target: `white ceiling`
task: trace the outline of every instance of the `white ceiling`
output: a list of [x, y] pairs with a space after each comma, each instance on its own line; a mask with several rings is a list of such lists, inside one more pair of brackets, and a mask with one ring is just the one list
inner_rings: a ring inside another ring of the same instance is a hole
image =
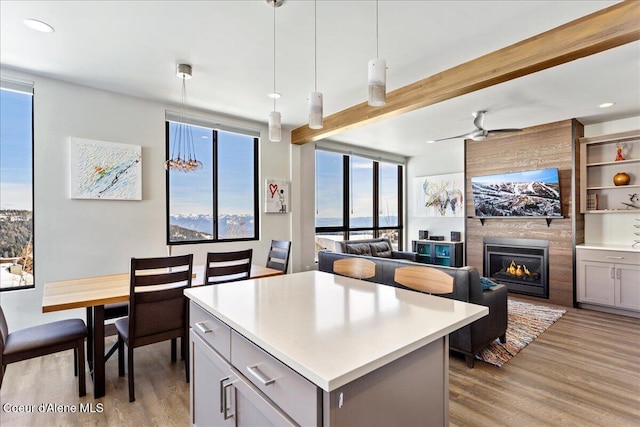
[[[193, 67], [193, 79], [186, 83], [190, 107], [266, 122], [273, 105], [267, 94], [273, 90], [273, 9], [264, 0], [200, 1], [0, 1], [0, 62], [3, 67], [163, 102], [180, 103], [180, 83], [175, 74], [176, 63], [190, 63]], [[408, 156], [425, 154], [429, 147], [424, 141], [462, 134], [473, 129], [471, 111], [488, 109], [486, 128], [526, 127], [575, 117], [587, 124], [640, 115], [640, 42], [636, 42], [339, 135], [331, 139]], [[612, 1], [419, 1], [381, 0], [379, 4], [379, 52], [388, 64], [387, 85], [388, 92], [616, 3]], [[317, 89], [323, 93], [325, 117], [366, 100], [367, 61], [376, 55], [375, 0], [318, 0], [317, 5]], [[307, 123], [307, 96], [314, 86], [314, 2], [310, 0], [288, 0], [276, 12], [276, 90], [284, 95], [277, 103], [285, 127], [291, 129]], [[53, 34], [37, 33], [22, 24], [27, 17], [44, 21], [56, 28]], [[597, 104], [607, 101], [617, 102], [613, 108], [600, 109]]]

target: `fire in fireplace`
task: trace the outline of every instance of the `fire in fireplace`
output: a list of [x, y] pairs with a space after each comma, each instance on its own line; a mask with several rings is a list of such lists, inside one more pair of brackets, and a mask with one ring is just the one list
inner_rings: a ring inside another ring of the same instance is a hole
[[548, 298], [548, 240], [484, 238], [484, 275], [507, 286], [510, 292]]

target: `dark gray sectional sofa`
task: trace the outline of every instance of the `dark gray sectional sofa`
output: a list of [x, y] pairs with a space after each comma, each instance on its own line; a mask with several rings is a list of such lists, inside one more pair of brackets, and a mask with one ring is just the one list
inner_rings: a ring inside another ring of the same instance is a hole
[[[384, 256], [363, 255], [354, 253], [347, 253], [350, 244], [360, 244], [355, 248], [350, 249], [366, 253], [362, 245], [383, 243], [388, 239], [372, 239], [368, 241], [345, 241], [336, 249], [344, 252], [319, 251], [318, 255], [320, 271], [333, 273], [333, 262], [338, 259], [349, 257], [363, 257], [376, 262], [376, 275], [367, 281], [408, 289], [394, 281], [395, 268], [412, 265], [427, 266], [446, 272], [454, 277], [454, 293], [440, 296], [489, 307], [489, 314], [473, 323], [454, 332], [449, 335], [450, 348], [455, 351], [464, 354], [467, 366], [473, 367], [475, 354], [499, 337], [502, 343], [506, 342], [507, 319], [507, 288], [503, 285], [498, 285], [490, 290], [483, 290], [478, 270], [473, 267], [456, 268], [423, 264], [411, 261], [411, 253], [398, 252], [394, 255], [391, 249], [384, 251], [382, 245], [373, 251]], [[372, 252], [370, 247], [369, 254]]]

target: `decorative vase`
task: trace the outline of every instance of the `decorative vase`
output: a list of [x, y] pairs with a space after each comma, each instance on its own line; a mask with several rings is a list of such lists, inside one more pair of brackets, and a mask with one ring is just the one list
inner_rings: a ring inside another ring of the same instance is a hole
[[619, 172], [613, 177], [613, 181], [615, 185], [615, 186], [619, 186], [628, 185], [630, 182], [630, 176], [627, 174], [623, 172]]

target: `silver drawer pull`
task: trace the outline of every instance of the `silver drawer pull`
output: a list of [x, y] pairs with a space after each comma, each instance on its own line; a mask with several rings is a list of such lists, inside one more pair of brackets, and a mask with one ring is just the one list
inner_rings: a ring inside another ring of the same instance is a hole
[[258, 369], [258, 365], [254, 365], [252, 366], [248, 366], [247, 369], [249, 373], [257, 379], [259, 380], [262, 385], [267, 386], [274, 384], [276, 380], [274, 379], [269, 379], [264, 376]]
[[[234, 407], [236, 400], [235, 388], [230, 388], [233, 386], [233, 382], [230, 382], [223, 385], [222, 387], [223, 415], [223, 419], [227, 420], [235, 416], [235, 410], [232, 412], [229, 410]], [[231, 390], [231, 394], [228, 393], [229, 389]], [[230, 394], [231, 397], [232, 398], [228, 398]], [[222, 381], [228, 380], [228, 378]]]
[[624, 257], [620, 256], [606, 256], [607, 259], [624, 259]]
[[199, 322], [195, 323], [196, 328], [202, 333], [205, 334], [214, 332], [212, 331], [214, 330], [210, 328], [206, 325], [206, 321], [202, 321], [204, 322]]

